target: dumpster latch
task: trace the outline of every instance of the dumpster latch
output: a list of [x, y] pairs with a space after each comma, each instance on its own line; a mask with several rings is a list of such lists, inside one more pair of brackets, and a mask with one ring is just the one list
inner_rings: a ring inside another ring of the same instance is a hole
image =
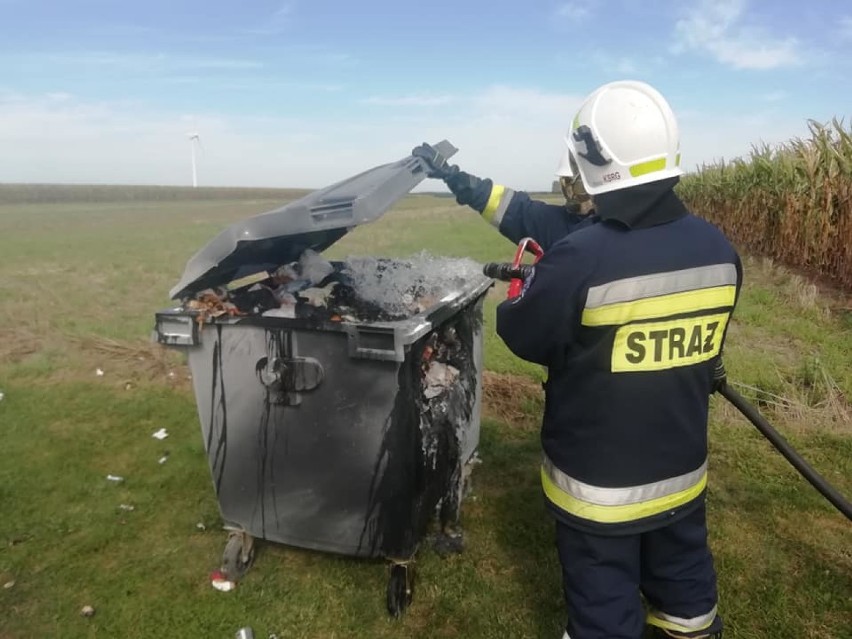
[[324, 378], [324, 371], [319, 361], [313, 358], [305, 357], [282, 358], [276, 357], [264, 357], [257, 361], [256, 371], [261, 382], [269, 389], [271, 397], [274, 403], [295, 406], [301, 403], [300, 393], [313, 390], [321, 384]]

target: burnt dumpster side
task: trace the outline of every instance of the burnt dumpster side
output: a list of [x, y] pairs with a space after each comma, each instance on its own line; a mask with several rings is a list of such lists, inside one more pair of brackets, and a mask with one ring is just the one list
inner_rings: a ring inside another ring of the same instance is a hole
[[[293, 328], [288, 320], [265, 321], [262, 326], [246, 320], [204, 323], [198, 345], [188, 349], [201, 428], [213, 483], [225, 524], [258, 538], [296, 546], [356, 556], [411, 557], [437, 510], [443, 523], [457, 522], [463, 484], [463, 467], [478, 445], [478, 402], [481, 392], [481, 297], [461, 308], [406, 347], [404, 362], [352, 356], [346, 331]], [[434, 371], [456, 371], [448, 378], [432, 379]]]

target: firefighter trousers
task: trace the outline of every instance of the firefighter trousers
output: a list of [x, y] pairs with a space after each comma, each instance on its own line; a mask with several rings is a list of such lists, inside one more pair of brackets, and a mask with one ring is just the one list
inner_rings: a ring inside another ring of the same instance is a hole
[[567, 633], [571, 639], [641, 639], [646, 623], [665, 630], [666, 634], [676, 637], [708, 637], [721, 632], [722, 622], [716, 611], [717, 599], [716, 575], [707, 539], [705, 504], [702, 496], [700, 506], [680, 520], [650, 531], [626, 536], [603, 536], [580, 531], [557, 520], [557, 546], [563, 574], [563, 585], [568, 614]]

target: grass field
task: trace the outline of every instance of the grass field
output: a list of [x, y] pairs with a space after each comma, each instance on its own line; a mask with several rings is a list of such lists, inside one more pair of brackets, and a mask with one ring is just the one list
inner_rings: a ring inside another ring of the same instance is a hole
[[[228, 223], [278, 205], [279, 201], [215, 201], [23, 204], [0, 206], [0, 444], [0, 603], [0, 639], [40, 637], [232, 637], [238, 628], [250, 624], [258, 637], [302, 638], [491, 637], [559, 637], [564, 619], [552, 523], [544, 511], [537, 479], [540, 370], [513, 359], [492, 332], [496, 291], [487, 304], [486, 414], [472, 500], [463, 507], [466, 553], [444, 560], [426, 546], [418, 555], [416, 600], [403, 620], [391, 621], [384, 610], [385, 565], [269, 545], [261, 546], [255, 565], [236, 591], [224, 594], [211, 588], [207, 575], [218, 565], [224, 541], [191, 391], [179, 356], [149, 344], [153, 311], [168, 305], [167, 292], [181, 274], [186, 260]], [[852, 527], [817, 495], [732, 408], [712, 400], [709, 517], [728, 638], [847, 639], [852, 636]], [[744, 293], [729, 337], [727, 361], [730, 377], [831, 482], [852, 496], [852, 318], [847, 294], [820, 289], [767, 261], [746, 259]], [[329, 251], [330, 255], [409, 255], [422, 250], [484, 261], [509, 259], [514, 248], [474, 215], [445, 198], [412, 195], [376, 224], [357, 229]], [[171, 436], [161, 443], [150, 435], [163, 426]], [[78, 614], [85, 604], [97, 610], [91, 619]], [[121, 485], [105, 480], [107, 473], [127, 478]]]

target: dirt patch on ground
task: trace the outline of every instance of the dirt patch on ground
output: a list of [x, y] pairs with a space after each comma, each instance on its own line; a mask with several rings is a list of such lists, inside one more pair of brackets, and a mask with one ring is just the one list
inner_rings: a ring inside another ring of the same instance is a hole
[[539, 415], [530, 410], [543, 401], [543, 390], [540, 384], [524, 376], [495, 373], [487, 370], [483, 374], [483, 402], [485, 413], [489, 416], [511, 424], [526, 423], [538, 423]]
[[128, 390], [138, 382], [161, 382], [171, 387], [190, 389], [190, 378], [189, 369], [180, 353], [170, 351], [161, 345], [143, 340], [126, 341], [94, 336], [68, 338], [69, 342], [86, 353], [97, 355], [102, 367], [111, 371]]
[[11, 329], [0, 329], [0, 361], [8, 363], [17, 363], [29, 356], [39, 351], [42, 345], [42, 341], [37, 334], [30, 330], [23, 328], [15, 328]]

